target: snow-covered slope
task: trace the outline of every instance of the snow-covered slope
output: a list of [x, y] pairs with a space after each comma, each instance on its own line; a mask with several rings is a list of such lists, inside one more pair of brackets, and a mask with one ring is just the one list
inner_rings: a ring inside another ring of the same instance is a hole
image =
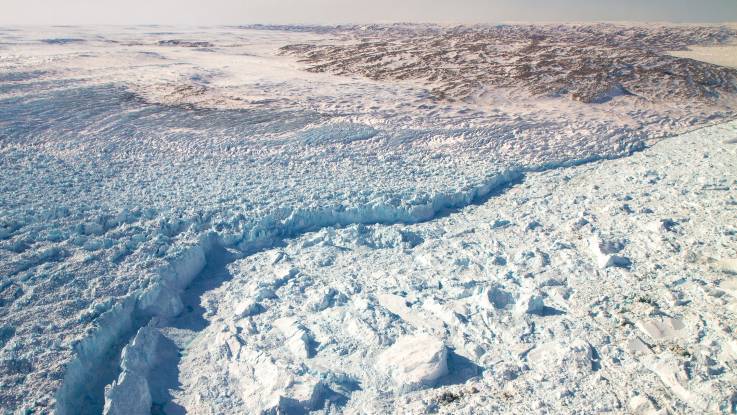
[[[526, 172], [628, 155], [661, 137], [733, 118], [729, 90], [720, 91], [720, 100], [705, 102], [687, 98], [673, 108], [658, 102], [633, 104], [624, 96], [597, 104], [505, 93], [471, 102], [436, 101], [427, 87], [417, 83], [310, 72], [293, 57], [280, 55], [280, 47], [292, 44], [332, 44], [353, 39], [341, 28], [167, 28], [161, 27], [93, 28], [0, 28], [0, 385], [0, 408], [12, 412], [53, 410], [61, 414], [100, 413], [106, 400], [108, 413], [135, 413], [131, 395], [139, 409], [191, 404], [196, 387], [176, 392], [178, 375], [193, 368], [175, 358], [196, 334], [209, 336], [210, 322], [197, 314], [200, 296], [213, 295], [219, 284], [242, 273], [232, 267], [262, 258], [257, 253], [323, 228], [353, 226], [339, 232], [366, 232], [358, 224], [410, 224], [433, 219], [440, 213], [484, 200], [504, 186], [519, 182]], [[397, 349], [416, 350], [417, 359], [405, 362], [386, 352], [386, 379], [406, 385], [396, 389], [409, 393], [426, 383], [470, 380], [456, 370], [487, 363], [468, 361], [443, 338], [429, 342], [408, 333]], [[281, 367], [266, 366], [274, 385], [259, 381], [242, 386], [266, 406], [290, 390], [284, 405], [322, 405], [324, 395], [304, 371], [302, 383], [284, 387]], [[272, 321], [303, 365], [316, 350], [299, 348], [312, 334], [301, 320]], [[381, 227], [369, 239], [374, 246], [423, 246], [422, 237]], [[341, 389], [345, 409], [362, 401], [392, 406], [395, 398], [370, 395], [388, 390], [373, 383], [365, 399]], [[264, 276], [265, 296], [303, 274], [289, 269]], [[718, 28], [682, 32], [695, 43], [714, 41]], [[387, 333], [377, 329], [384, 347], [396, 338], [388, 315], [382, 316]], [[262, 305], [243, 302], [239, 314], [257, 313]], [[386, 297], [384, 306], [405, 312], [397, 297]], [[210, 403], [243, 409], [236, 397]], [[273, 306], [273, 317], [280, 315], [289, 302]], [[418, 342], [434, 345], [433, 351], [416, 346]], [[334, 381], [349, 389], [350, 380]]]

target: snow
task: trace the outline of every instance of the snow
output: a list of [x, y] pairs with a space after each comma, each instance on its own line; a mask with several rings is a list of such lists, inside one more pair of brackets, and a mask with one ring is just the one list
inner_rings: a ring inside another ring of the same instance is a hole
[[638, 321], [637, 326], [640, 330], [654, 340], [674, 338], [679, 337], [687, 333], [684, 323], [678, 319], [670, 318], [660, 318], [656, 319], [651, 319]]
[[390, 347], [379, 355], [377, 362], [379, 369], [390, 375], [401, 391], [408, 391], [427, 386], [432, 386], [433, 382], [440, 378], [448, 373], [447, 360], [447, 350], [442, 340], [429, 336], [406, 336], [400, 338]]
[[733, 44], [727, 44], [729, 45], [711, 46], [692, 46], [684, 51], [676, 51], [668, 52], [673, 56], [692, 59], [716, 64], [733, 68], [737, 68], [737, 45]]
[[433, 102], [423, 84], [309, 72], [294, 58], [277, 53], [286, 44], [351, 42], [340, 29], [74, 27], [0, 29], [0, 320], [0, 409], [7, 412], [104, 413], [159, 413], [360, 412], [574, 412], [582, 409], [687, 412], [724, 410], [732, 404], [737, 339], [732, 336], [735, 290], [735, 123], [697, 130], [655, 144], [661, 137], [732, 119], [731, 107], [699, 103], [700, 112], [687, 120], [690, 101], [675, 109], [648, 105], [637, 111], [625, 95], [597, 105], [495, 91], [466, 102]]
[[310, 344], [311, 339], [305, 329], [293, 318], [286, 317], [275, 320], [273, 324], [281, 333], [284, 338], [286, 347], [298, 358], [305, 359], [311, 357]]

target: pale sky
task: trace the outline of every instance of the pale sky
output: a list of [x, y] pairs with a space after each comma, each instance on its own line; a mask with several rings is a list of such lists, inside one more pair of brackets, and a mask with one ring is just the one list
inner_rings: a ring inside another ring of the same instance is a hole
[[581, 21], [590, 20], [623, 21], [730, 22], [737, 21], [737, 0], [424, 0], [159, 0], [0, 0], [0, 24], [192, 24], [199, 25], [265, 23], [355, 23], [403, 21], [410, 22], [491, 23], [506, 21]]

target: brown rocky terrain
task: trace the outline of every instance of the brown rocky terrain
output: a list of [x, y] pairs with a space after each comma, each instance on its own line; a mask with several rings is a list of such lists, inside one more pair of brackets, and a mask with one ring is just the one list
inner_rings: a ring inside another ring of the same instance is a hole
[[299, 57], [309, 71], [362, 76], [379, 81], [413, 80], [426, 84], [435, 100], [465, 100], [490, 88], [521, 88], [536, 96], [565, 97], [587, 103], [602, 103], [616, 96], [638, 97], [654, 103], [671, 103], [683, 99], [712, 104], [737, 93], [737, 70], [697, 61], [669, 56], [664, 51], [684, 49], [690, 45], [710, 45], [723, 43], [737, 36], [737, 31], [727, 27], [661, 26], [653, 27], [595, 24], [591, 25], [515, 25], [463, 27], [413, 26], [402, 25], [334, 28], [347, 41], [330, 44], [293, 44], [282, 48], [281, 53]]

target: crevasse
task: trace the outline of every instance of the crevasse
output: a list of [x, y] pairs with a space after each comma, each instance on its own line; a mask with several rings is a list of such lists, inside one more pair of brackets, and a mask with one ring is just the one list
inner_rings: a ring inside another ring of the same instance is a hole
[[[159, 335], [149, 323], [154, 318], [174, 317], [182, 310], [181, 294], [207, 265], [207, 257], [215, 247], [232, 247], [246, 253], [273, 245], [275, 241], [325, 227], [355, 224], [394, 223], [414, 223], [430, 220], [444, 210], [464, 207], [490, 195], [495, 191], [520, 180], [524, 174], [519, 170], [510, 170], [493, 177], [483, 184], [459, 192], [438, 194], [423, 203], [400, 202], [396, 205], [376, 204], [348, 208], [296, 209], [283, 220], [266, 217], [237, 234], [219, 233], [212, 231], [203, 232], [196, 244], [184, 248], [159, 271], [156, 279], [145, 288], [131, 294], [99, 317], [97, 330], [75, 346], [76, 357], [67, 367], [63, 383], [56, 395], [56, 412], [60, 415], [77, 414], [101, 408], [104, 399], [106, 414], [133, 414], [138, 410], [147, 413], [151, 406], [147, 380], [148, 371], [154, 362], [153, 352]], [[120, 366], [113, 368], [118, 375], [111, 385], [105, 385], [103, 368], [118, 357], [120, 353]], [[101, 394], [105, 386], [104, 398]]]

